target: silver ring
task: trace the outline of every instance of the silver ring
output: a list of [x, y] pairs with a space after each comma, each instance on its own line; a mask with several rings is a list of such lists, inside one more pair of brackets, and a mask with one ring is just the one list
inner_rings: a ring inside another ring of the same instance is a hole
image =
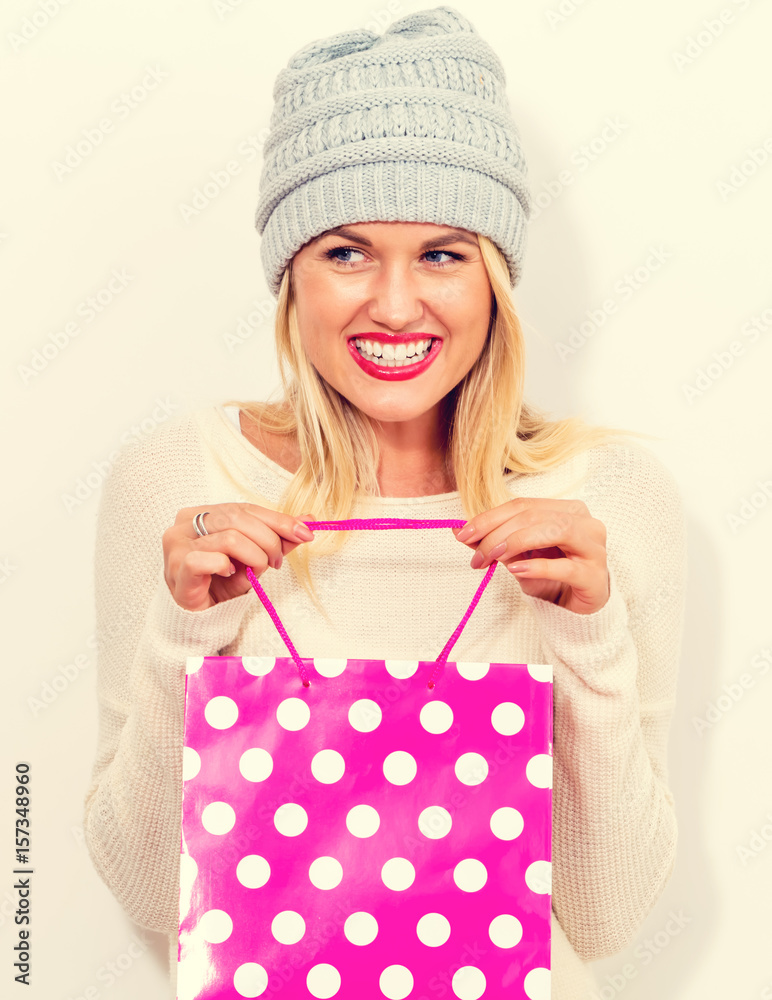
[[199, 538], [209, 534], [203, 522], [203, 519], [209, 511], [204, 512], [200, 512], [196, 514], [193, 520], [193, 525]]

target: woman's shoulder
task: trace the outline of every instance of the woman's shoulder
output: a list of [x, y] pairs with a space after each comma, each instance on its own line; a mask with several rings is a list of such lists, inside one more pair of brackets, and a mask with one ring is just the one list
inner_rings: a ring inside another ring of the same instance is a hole
[[609, 532], [631, 544], [636, 539], [643, 545], [659, 537], [669, 536], [675, 540], [685, 532], [682, 494], [674, 474], [652, 449], [634, 439], [615, 438], [574, 453], [571, 457], [532, 476], [516, 476], [510, 482], [509, 490], [513, 496], [547, 497], [570, 501], [582, 501], [592, 516], [604, 522]]
[[214, 452], [219, 453], [226, 428], [227, 417], [215, 406], [192, 408], [171, 416], [148, 434], [133, 435], [123, 440], [103, 486], [102, 508], [125, 504], [151, 509], [183, 506], [196, 501]]
[[516, 475], [510, 479], [510, 486], [516, 495], [518, 491], [532, 495], [546, 495], [571, 498], [583, 494], [610, 497], [635, 496], [640, 501], [646, 496], [674, 499], [681, 495], [674, 474], [650, 448], [631, 438], [612, 438], [576, 451], [568, 457], [535, 473]]
[[113, 467], [128, 473], [141, 471], [151, 477], [156, 469], [167, 477], [172, 469], [200, 458], [205, 437], [218, 428], [215, 419], [217, 407], [199, 407], [170, 416], [167, 420], [157, 424], [149, 434], [135, 434], [123, 437]]
[[687, 524], [682, 494], [674, 474], [652, 449], [637, 441], [624, 440], [593, 447], [588, 453], [588, 475], [581, 497], [591, 515], [602, 522], [606, 528], [610, 564], [614, 566], [620, 587], [627, 596], [631, 612], [637, 614], [665, 586], [670, 597], [682, 588], [685, 579], [687, 555]]
[[649, 447], [636, 440], [627, 439], [621, 440], [617, 439], [588, 448], [585, 493], [599, 498], [604, 497], [611, 503], [644, 517], [659, 511], [681, 510], [683, 505], [681, 491], [675, 475], [662, 459]]

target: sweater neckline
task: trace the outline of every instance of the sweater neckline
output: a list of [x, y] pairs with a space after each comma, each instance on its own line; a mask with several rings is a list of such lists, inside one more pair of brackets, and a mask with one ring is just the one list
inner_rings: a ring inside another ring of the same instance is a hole
[[[237, 439], [250, 456], [282, 479], [289, 483], [294, 475], [288, 470], [281, 466], [260, 450], [239, 430], [229, 418], [222, 404], [215, 407], [222, 422], [226, 424], [231, 435]], [[430, 503], [445, 503], [460, 499], [460, 491], [414, 497], [357, 497], [357, 503], [373, 503], [394, 506]]]

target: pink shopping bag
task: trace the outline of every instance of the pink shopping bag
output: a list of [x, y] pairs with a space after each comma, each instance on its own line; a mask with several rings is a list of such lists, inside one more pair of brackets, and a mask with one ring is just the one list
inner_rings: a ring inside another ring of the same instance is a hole
[[[420, 1000], [439, 997], [548, 1000], [550, 993], [552, 671], [549, 665], [447, 661], [450, 651], [496, 569], [496, 561], [488, 569], [464, 617], [435, 661], [300, 658], [259, 581], [248, 571], [249, 579], [292, 654], [286, 657], [214, 656], [188, 659], [185, 701], [178, 984], [178, 1000], [254, 997]], [[460, 527], [465, 521], [381, 519], [307, 523], [316, 529]]]

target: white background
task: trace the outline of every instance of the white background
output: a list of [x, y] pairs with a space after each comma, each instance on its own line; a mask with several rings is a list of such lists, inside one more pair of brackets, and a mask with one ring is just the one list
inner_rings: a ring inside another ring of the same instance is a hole
[[[31, 2], [5, 0], [0, 17], [3, 157], [0, 232], [3, 319], [0, 591], [5, 649], [3, 703], [0, 862], [0, 989], [4, 995], [62, 1000], [166, 997], [166, 939], [139, 934], [93, 870], [81, 838], [82, 803], [96, 746], [92, 558], [99, 485], [120, 442], [152, 432], [164, 401], [173, 414], [231, 397], [264, 398], [275, 383], [271, 321], [255, 322], [235, 349], [224, 341], [257, 305], [272, 311], [253, 227], [261, 157], [243, 145], [269, 123], [273, 80], [293, 52], [313, 39], [421, 9], [424, 3], [361, 4], [285, 3], [137, 0], [129, 4], [46, 0], [53, 17]], [[688, 513], [691, 572], [678, 708], [671, 741], [672, 782], [680, 824], [680, 852], [674, 876], [630, 949], [597, 964], [603, 999], [717, 1000], [771, 997], [772, 825], [771, 676], [752, 659], [772, 644], [769, 577], [772, 494], [769, 376], [772, 359], [772, 113], [769, 108], [772, 4], [766, 0], [623, 3], [606, 0], [503, 3], [458, 0], [455, 5], [495, 47], [506, 67], [508, 95], [523, 138], [532, 190], [544, 206], [531, 224], [524, 278], [515, 295], [529, 336], [529, 398], [551, 410], [658, 435], [650, 445], [679, 479]], [[17, 759], [31, 762], [33, 776], [33, 987], [12, 984], [12, 769]], [[240, 170], [194, 217], [183, 218], [181, 206], [234, 159]], [[77, 309], [107, 284], [114, 268], [132, 275], [126, 287], [89, 323]], [[57, 175], [56, 163], [106, 116], [114, 126], [74, 167]], [[668, 258], [625, 298], [614, 287], [648, 259], [653, 247]], [[30, 375], [32, 358], [74, 319], [80, 332]], [[148, 67], [164, 77], [124, 116], [121, 93], [150, 82]], [[562, 360], [555, 347], [585, 320], [586, 342]], [[618, 310], [596, 326], [588, 318], [611, 296]], [[714, 360], [735, 340], [743, 349], [724, 370]], [[766, 327], [752, 340], [745, 324], [766, 311]], [[612, 142], [599, 139], [609, 118], [622, 124]], [[552, 183], [563, 172], [573, 180], [562, 192]], [[714, 721], [697, 732], [711, 702]]]

